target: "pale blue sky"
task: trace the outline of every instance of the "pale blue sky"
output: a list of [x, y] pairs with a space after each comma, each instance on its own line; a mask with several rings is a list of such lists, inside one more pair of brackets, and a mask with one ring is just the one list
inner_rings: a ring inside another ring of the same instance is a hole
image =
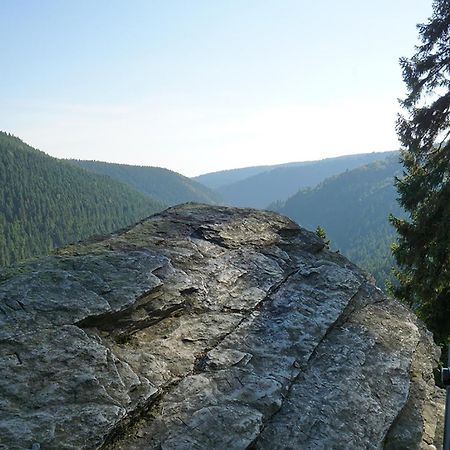
[[157, 1], [145, 0], [0, 0], [0, 129], [14, 133], [32, 145], [55, 156], [163, 166], [188, 175], [243, 166], [315, 159], [341, 154], [390, 150], [398, 147], [394, 129], [397, 99], [405, 93], [397, 58], [411, 55], [417, 42], [416, 23], [425, 21], [431, 13], [431, 0], [295, 0], [163, 0]]

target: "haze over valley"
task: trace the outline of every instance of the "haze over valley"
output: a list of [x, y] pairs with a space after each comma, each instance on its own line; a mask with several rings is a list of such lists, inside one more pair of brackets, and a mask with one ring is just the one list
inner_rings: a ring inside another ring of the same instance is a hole
[[92, 161], [70, 160], [59, 160], [35, 149], [13, 136], [3, 132], [0, 136], [0, 161], [3, 167], [0, 191], [4, 200], [4, 213], [1, 223], [0, 264], [4, 266], [50, 252], [55, 248], [97, 234], [104, 234], [129, 225], [167, 207], [186, 202], [195, 202], [267, 209], [283, 213], [299, 224], [314, 231], [319, 226], [324, 227], [334, 250], [338, 250], [372, 274], [383, 289], [386, 280], [392, 280], [391, 269], [394, 263], [389, 250], [396, 236], [388, 220], [389, 214], [402, 215], [395, 198], [394, 177], [401, 173], [397, 152], [383, 152], [344, 156], [317, 161], [294, 162], [273, 166], [258, 166], [202, 175], [191, 179], [163, 168], [135, 166]]
[[[0, 243], [0, 265], [47, 253], [61, 245], [131, 224], [151, 213], [186, 201], [279, 210], [300, 224], [314, 230], [319, 225], [325, 228], [333, 249], [342, 251], [375, 275], [380, 287], [390, 275], [389, 247], [395, 237], [386, 217], [399, 211], [393, 207], [395, 192], [390, 190], [385, 206], [369, 206], [381, 194], [377, 186], [358, 188], [358, 176], [353, 170], [394, 155], [400, 146], [395, 130], [396, 114], [401, 111], [397, 100], [403, 88], [397, 58], [407, 53], [417, 39], [414, 25], [431, 11], [429, 1], [422, 0], [360, 4], [354, 1], [347, 9], [329, 0], [323, 5], [287, 0], [281, 6], [274, 2], [259, 2], [198, 5], [191, 7], [180, 1], [155, 5], [137, 0], [136, 9], [117, 2], [106, 11], [96, 3], [80, 6], [73, 2], [58, 6], [48, 1], [43, 6], [33, 2], [25, 9], [13, 4], [4, 8], [11, 19], [0, 32], [8, 46], [4, 56], [14, 62], [4, 67], [0, 95], [7, 108], [0, 109], [0, 120], [3, 125], [2, 143], [4, 212], [0, 224], [5, 236]], [[336, 202], [343, 208], [351, 201], [355, 211], [332, 211], [328, 196], [305, 205], [299, 200], [309, 188], [319, 192], [347, 171], [348, 190], [336, 187], [343, 198]], [[25, 77], [24, 59], [36, 67], [36, 79]], [[24, 40], [8, 39], [19, 28]], [[318, 39], [315, 23], [328, 32]], [[87, 200], [89, 182], [97, 193]], [[47, 188], [55, 191], [64, 202], [57, 201]], [[34, 151], [34, 147], [46, 152], [46, 158]], [[24, 43], [34, 42], [39, 53]], [[47, 179], [40, 177], [36, 160]], [[338, 230], [349, 229], [346, 237]], [[18, 155], [26, 150], [27, 159]], [[377, 218], [369, 218], [369, 209]]]
[[0, 450], [427, 450], [450, 449], [450, 26], [450, 0], [309, 1], [305, 0], [150, 1], [146, 0], [0, 0], [0, 104]]

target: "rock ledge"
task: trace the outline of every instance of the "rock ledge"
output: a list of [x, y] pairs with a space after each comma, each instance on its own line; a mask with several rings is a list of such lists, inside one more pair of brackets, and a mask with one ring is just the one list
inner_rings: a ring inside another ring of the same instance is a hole
[[367, 278], [365, 274], [341, 255], [328, 251], [314, 234], [302, 229], [287, 218], [265, 211], [187, 204], [172, 208], [108, 237], [63, 248], [57, 254], [16, 268], [0, 276], [0, 449], [23, 450], [39, 443], [42, 449], [227, 449], [293, 449], [426, 449], [442, 443], [443, 392], [434, 386], [433, 369], [439, 356], [430, 334], [406, 308], [387, 298]]

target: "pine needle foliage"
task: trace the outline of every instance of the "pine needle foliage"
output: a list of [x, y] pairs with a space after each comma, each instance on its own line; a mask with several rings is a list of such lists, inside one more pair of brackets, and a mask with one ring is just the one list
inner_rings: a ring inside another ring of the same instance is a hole
[[407, 91], [406, 98], [401, 101], [404, 111], [397, 121], [397, 132], [402, 144], [401, 158], [404, 170], [403, 175], [395, 180], [400, 203], [409, 214], [407, 220], [391, 216], [391, 221], [397, 230], [398, 239], [393, 252], [399, 268], [395, 273], [399, 283], [394, 289], [395, 296], [411, 305], [434, 333], [436, 341], [444, 345], [450, 334], [450, 125], [450, 1], [438, 0], [433, 2], [433, 14], [427, 23], [418, 25], [420, 44], [411, 58], [402, 58], [400, 62]]

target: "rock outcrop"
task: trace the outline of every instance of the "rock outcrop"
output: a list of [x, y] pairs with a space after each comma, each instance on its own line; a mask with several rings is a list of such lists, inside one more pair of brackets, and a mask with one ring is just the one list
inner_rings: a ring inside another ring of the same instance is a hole
[[284, 217], [269, 212], [188, 204], [172, 208], [119, 233], [61, 249], [58, 253], [0, 274], [0, 449], [178, 449], [281, 449], [425, 449], [440, 445], [443, 409], [443, 392], [434, 386], [433, 369], [439, 355], [429, 333], [406, 308], [385, 297], [356, 266], [340, 255], [327, 250], [320, 239]]

